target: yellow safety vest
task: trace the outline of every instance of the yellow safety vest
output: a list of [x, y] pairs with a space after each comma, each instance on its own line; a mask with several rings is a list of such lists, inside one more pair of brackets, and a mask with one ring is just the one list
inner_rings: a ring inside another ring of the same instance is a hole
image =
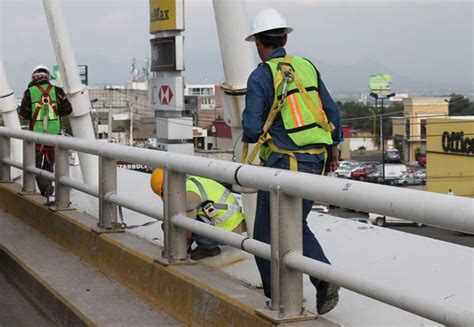
[[[200, 198], [200, 203], [187, 203], [187, 210], [197, 210], [197, 215], [205, 222], [218, 227], [224, 230], [231, 231], [235, 229], [244, 219], [244, 215], [235, 197], [230, 192], [230, 191], [219, 183], [210, 179], [194, 176], [189, 176], [186, 181], [186, 191], [196, 193]], [[209, 217], [204, 210], [202, 205], [211, 202], [216, 211], [214, 216]]]

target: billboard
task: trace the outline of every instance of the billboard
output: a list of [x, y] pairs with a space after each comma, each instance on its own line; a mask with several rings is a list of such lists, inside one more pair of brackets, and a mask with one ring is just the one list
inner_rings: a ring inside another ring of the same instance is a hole
[[379, 93], [390, 92], [391, 88], [391, 82], [392, 80], [391, 75], [387, 74], [378, 74], [374, 75], [371, 75], [370, 79], [369, 80], [369, 88], [371, 92], [375, 93]]
[[[51, 80], [56, 82], [55, 84], [61, 87], [63, 86], [63, 81], [61, 76], [60, 69], [58, 65], [54, 65], [51, 72]], [[88, 85], [88, 65], [78, 65], [78, 69], [80, 77], [81, 83], [84, 85]]]
[[183, 82], [183, 76], [177, 76], [175, 77], [163, 77], [155, 78], [150, 80], [151, 102], [152, 110], [163, 110], [182, 111], [184, 108], [184, 102], [183, 91], [184, 87]]
[[150, 14], [150, 34], [152, 34], [163, 31], [176, 30], [184, 30], [184, 0], [149, 0]]
[[155, 38], [150, 40], [151, 46], [151, 72], [179, 71], [184, 70], [183, 51], [183, 36], [173, 36], [171, 37]]

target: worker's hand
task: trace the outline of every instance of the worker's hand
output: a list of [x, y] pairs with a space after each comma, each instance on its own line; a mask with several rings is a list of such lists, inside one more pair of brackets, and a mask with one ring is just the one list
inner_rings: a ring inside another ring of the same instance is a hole
[[334, 146], [333, 145], [331, 149], [332, 153], [332, 159], [330, 163], [330, 171], [333, 172], [337, 170], [339, 162], [339, 151], [337, 145]]

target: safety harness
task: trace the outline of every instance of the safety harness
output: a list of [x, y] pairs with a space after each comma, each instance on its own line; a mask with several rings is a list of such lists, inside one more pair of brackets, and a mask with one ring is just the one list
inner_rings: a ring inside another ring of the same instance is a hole
[[[233, 215], [237, 212], [241, 212], [242, 208], [238, 204], [234, 197], [233, 203], [229, 204], [225, 203], [228, 199], [231, 194], [229, 190], [225, 189], [223, 193], [217, 202], [210, 200], [204, 187], [200, 181], [193, 177], [189, 177], [188, 180], [192, 182], [198, 189], [200, 194], [201, 200], [200, 202], [192, 203], [186, 205], [186, 210], [189, 211], [195, 210], [201, 208], [204, 215], [199, 215], [199, 217], [206, 223], [213, 225], [219, 225], [223, 223]], [[217, 210], [226, 210], [226, 213], [222, 216], [218, 218], [216, 217], [219, 211]]]
[[[297, 150], [289, 150], [280, 148], [275, 144], [269, 131], [278, 114], [280, 113], [284, 103], [288, 98], [288, 92], [290, 84], [294, 82], [298, 91], [301, 95], [304, 103], [310, 111], [317, 126], [329, 132], [334, 131], [334, 125], [328, 121], [320, 103], [321, 111], [316, 107], [299, 77], [295, 72], [292, 63], [294, 56], [285, 56], [284, 60], [278, 63], [277, 68], [277, 73], [274, 79], [274, 87], [275, 93], [273, 103], [263, 127], [263, 131], [251, 153], [248, 155], [249, 144], [244, 142], [243, 146], [242, 163], [252, 164], [259, 151], [266, 152], [265, 156], [267, 159], [270, 153], [275, 152], [285, 154], [289, 156], [290, 164], [290, 170], [298, 171], [296, 154], [318, 154], [325, 153], [326, 159], [326, 147]], [[261, 160], [264, 164], [265, 158], [260, 155]], [[280, 97], [278, 94], [280, 90], [282, 90]]]

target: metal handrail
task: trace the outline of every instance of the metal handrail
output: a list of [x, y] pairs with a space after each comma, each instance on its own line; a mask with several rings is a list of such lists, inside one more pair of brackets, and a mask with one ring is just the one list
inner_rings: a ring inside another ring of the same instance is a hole
[[[181, 173], [206, 177], [222, 182], [268, 191], [271, 185], [278, 185], [289, 195], [357, 210], [405, 219], [433, 226], [469, 233], [474, 233], [474, 212], [474, 200], [463, 197], [455, 197], [447, 195], [417, 190], [410, 190], [381, 185], [349, 180], [338, 179], [329, 177], [254, 166], [220, 160], [185, 155], [99, 142], [67, 137], [49, 135], [21, 130], [16, 130], [0, 127], [0, 135], [52, 146], [59, 145], [64, 148], [124, 161], [147, 165], [151, 167], [165, 167]], [[416, 206], [413, 206], [413, 199], [416, 199]]]
[[[53, 146], [57, 148], [80, 151], [99, 156], [106, 166], [106, 160], [122, 160], [155, 167], [164, 167], [173, 174], [167, 174], [168, 182], [165, 181], [165, 195], [183, 194], [172, 180], [177, 179], [183, 182], [184, 173], [212, 178], [219, 181], [273, 192], [277, 188], [283, 207], [288, 200], [305, 198], [351, 208], [404, 218], [427, 224], [474, 233], [472, 208], [474, 201], [470, 199], [426, 192], [400, 189], [396, 188], [353, 181], [347, 181], [309, 174], [246, 165], [224, 161], [97, 142], [80, 139], [48, 135], [0, 127], [0, 173], [5, 171], [1, 165], [9, 165], [19, 168], [25, 168], [4, 155], [9, 147], [1, 144], [10, 138]], [[173, 250], [177, 243], [182, 243], [182, 236], [167, 231], [166, 224], [211, 238], [221, 243], [230, 245], [268, 260], [275, 260], [272, 248], [279, 245], [270, 245], [187, 218], [180, 214], [176, 204], [170, 203], [162, 215], [149, 205], [133, 203], [112, 191], [114, 183], [106, 183], [99, 187], [84, 184], [65, 176], [55, 176], [48, 172], [29, 166], [28, 173], [39, 174], [49, 179], [55, 179], [60, 185], [70, 187], [94, 196], [99, 197], [99, 211], [112, 213], [114, 208], [105, 208], [106, 205], [119, 205], [152, 217], [165, 222], [165, 251], [171, 249], [168, 255], [170, 260], [180, 260], [180, 249]], [[348, 274], [338, 267], [319, 262], [303, 256], [300, 248], [282, 254], [279, 269], [292, 269], [342, 286], [362, 294], [440, 323], [450, 325], [474, 325], [474, 312], [437, 302], [429, 303], [423, 298], [407, 297], [397, 289], [375, 285], [372, 281]], [[100, 181], [109, 180], [114, 177], [105, 172], [101, 172]], [[417, 208], [410, 207], [416, 198]], [[302, 298], [302, 294], [294, 293]], [[284, 300], [296, 300], [292, 298]]]

